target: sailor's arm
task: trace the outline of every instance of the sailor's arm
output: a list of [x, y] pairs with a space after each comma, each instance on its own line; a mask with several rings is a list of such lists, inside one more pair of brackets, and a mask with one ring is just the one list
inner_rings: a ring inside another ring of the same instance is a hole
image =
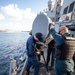
[[62, 39], [63, 39], [62, 35], [58, 34], [55, 30], [54, 27], [55, 27], [52, 23], [50, 26], [50, 32], [52, 35], [54, 39], [57, 43], [58, 45], [60, 40], [61, 42], [62, 44]]

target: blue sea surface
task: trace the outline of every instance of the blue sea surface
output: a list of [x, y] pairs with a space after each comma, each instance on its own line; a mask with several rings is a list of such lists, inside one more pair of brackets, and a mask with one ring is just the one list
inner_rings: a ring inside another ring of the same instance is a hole
[[11, 32], [13, 33], [7, 32], [9, 33], [5, 32], [0, 32], [0, 75], [9, 75], [10, 61], [10, 56], [13, 56], [15, 60], [19, 60], [19, 59], [23, 54], [25, 51], [26, 47], [26, 43], [28, 36], [29, 38], [29, 33], [27, 32]]

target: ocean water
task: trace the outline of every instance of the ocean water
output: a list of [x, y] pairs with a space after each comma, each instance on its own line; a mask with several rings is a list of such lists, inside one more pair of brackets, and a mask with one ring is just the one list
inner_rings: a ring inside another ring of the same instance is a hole
[[15, 32], [9, 33], [11, 32], [8, 33], [4, 32], [0, 32], [0, 75], [9, 75], [10, 61], [10, 56], [13, 56], [15, 60], [17, 60], [18, 61], [21, 56], [22, 56], [26, 49], [26, 43], [28, 36], [29, 38], [29, 33], [27, 32]]

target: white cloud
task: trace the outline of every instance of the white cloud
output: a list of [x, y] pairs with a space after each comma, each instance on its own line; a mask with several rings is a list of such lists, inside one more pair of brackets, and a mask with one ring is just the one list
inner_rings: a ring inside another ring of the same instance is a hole
[[0, 20], [4, 20], [5, 16], [4, 18], [4, 15], [0, 14]]
[[3, 26], [1, 24], [0, 28], [2, 26], [3, 27], [4, 25], [4, 29], [5, 27], [12, 30], [31, 30], [32, 26], [32, 24], [36, 16], [37, 15], [33, 13], [30, 8], [23, 9], [19, 9], [16, 3], [15, 5], [13, 4], [9, 4], [8, 6], [2, 7], [1, 6], [1, 10], [4, 14], [5, 16], [5, 18], [7, 21], [7, 23], [5, 24], [3, 24]]

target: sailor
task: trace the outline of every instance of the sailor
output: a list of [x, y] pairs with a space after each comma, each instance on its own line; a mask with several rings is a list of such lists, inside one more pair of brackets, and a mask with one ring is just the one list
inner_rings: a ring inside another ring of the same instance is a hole
[[32, 35], [32, 30], [30, 30], [29, 33], [29, 35]]
[[[40, 63], [40, 61], [41, 49], [42, 45], [37, 43], [36, 42], [35, 49], [36, 53], [38, 49], [38, 51], [37, 56], [39, 60]], [[30, 30], [29, 35], [32, 35], [32, 30]], [[43, 42], [43, 39], [40, 41]]]
[[[37, 54], [39, 54], [38, 50], [37, 52], [35, 51], [35, 47], [34, 47], [37, 41], [41, 41], [42, 40], [42, 33], [39, 32], [34, 35], [33, 35], [29, 37], [26, 44], [26, 48], [27, 48], [28, 61], [26, 66], [26, 75], [29, 75], [29, 71], [31, 66], [33, 65], [34, 66], [34, 75], [38, 75], [39, 72], [39, 60], [38, 61]], [[36, 54], [36, 53], [38, 53]]]
[[66, 16], [65, 20], [69, 20], [69, 16]]
[[[75, 44], [75, 38], [71, 37], [69, 33], [68, 35], [68, 28], [65, 26], [63, 26], [59, 27], [59, 34], [54, 30], [54, 26], [53, 23], [50, 23], [50, 32], [52, 35], [56, 43], [57, 48], [56, 53], [56, 62], [55, 63], [56, 75], [72, 75], [72, 72], [74, 72], [74, 65], [73, 58], [72, 60], [75, 50], [75, 46], [74, 48]], [[66, 38], [69, 37], [71, 38]], [[69, 40], [68, 41], [68, 39], [69, 39]]]
[[[55, 43], [54, 38], [53, 40], [49, 42], [47, 52], [47, 62], [46, 66], [48, 69], [49, 61], [51, 61], [50, 69], [51, 71], [53, 69], [55, 57]], [[50, 59], [51, 57], [51, 60]]]

